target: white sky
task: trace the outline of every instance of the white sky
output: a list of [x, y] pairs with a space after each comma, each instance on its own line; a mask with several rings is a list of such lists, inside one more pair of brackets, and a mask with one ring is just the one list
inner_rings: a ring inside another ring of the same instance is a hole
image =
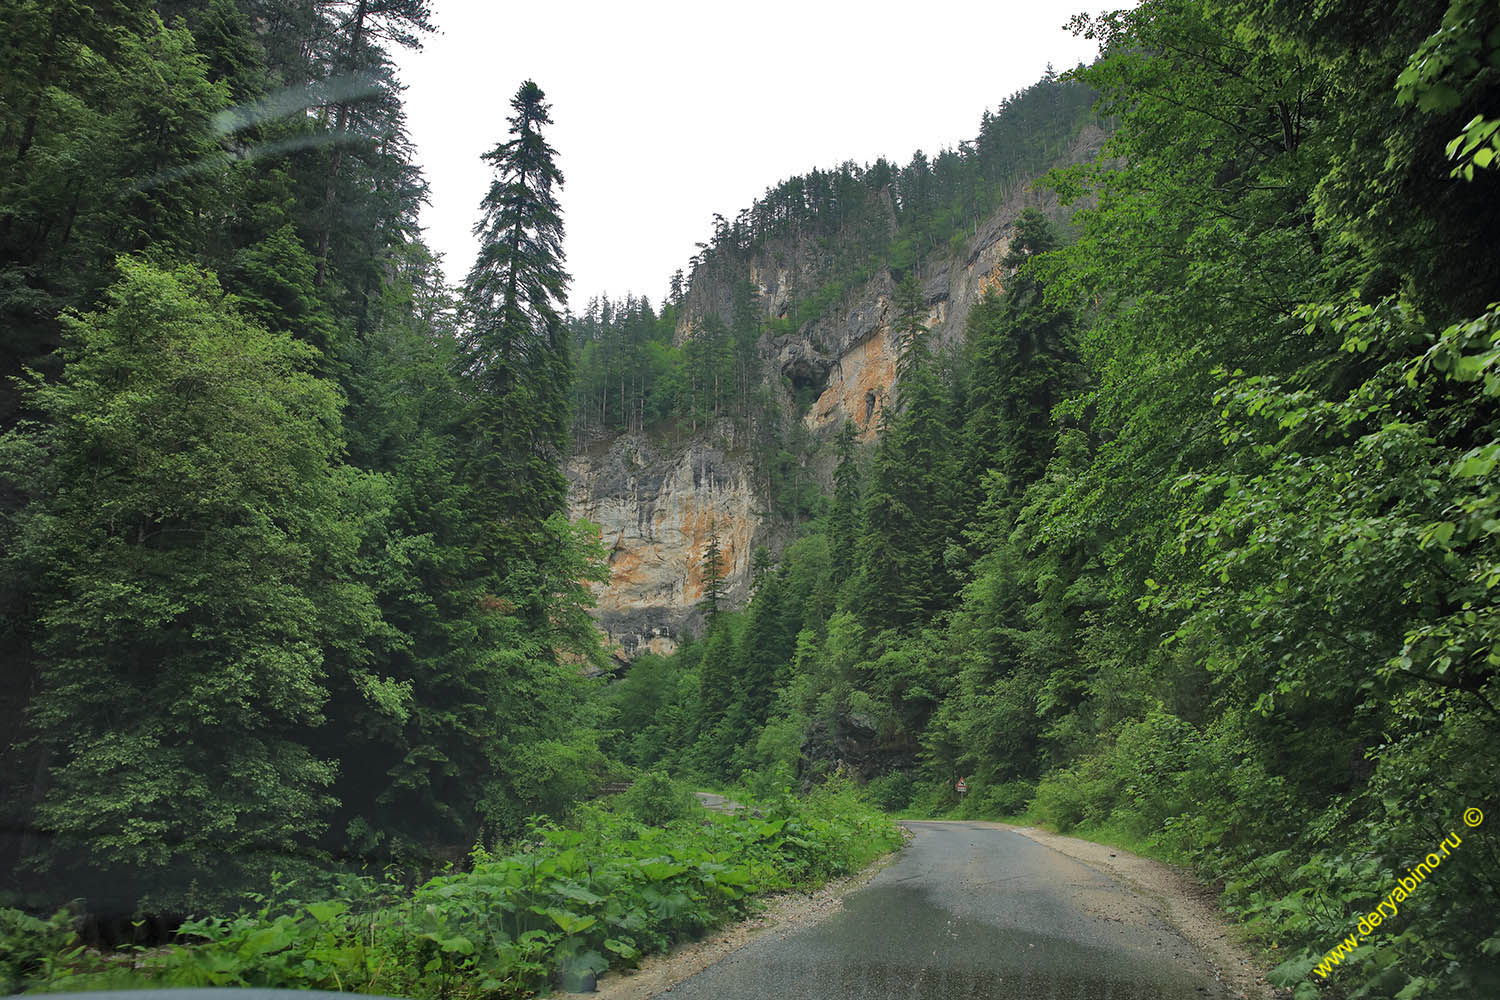
[[1073, 12], [1126, 5], [1102, 0], [1003, 0], [920, 3], [759, 0], [755, 3], [551, 0], [523, 3], [489, 0], [433, 0], [439, 34], [400, 58], [410, 129], [432, 194], [422, 222], [452, 281], [463, 278], [476, 249], [470, 230], [491, 175], [478, 156], [506, 136], [510, 99], [523, 79], [535, 78], [552, 106], [551, 140], [566, 180], [562, 194], [572, 306], [580, 310], [592, 295], [646, 294], [658, 305], [672, 273], [709, 237], [714, 212], [731, 218], [778, 181], [813, 168], [886, 158], [902, 164], [919, 148], [930, 154], [976, 136], [982, 111], [1039, 78], [1050, 61], [1060, 72], [1095, 55], [1096, 48], [1061, 28]]

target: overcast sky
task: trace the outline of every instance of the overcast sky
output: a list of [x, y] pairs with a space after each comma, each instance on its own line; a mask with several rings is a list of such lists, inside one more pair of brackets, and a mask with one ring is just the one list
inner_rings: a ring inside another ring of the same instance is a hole
[[812, 168], [871, 162], [881, 155], [902, 164], [919, 148], [930, 154], [976, 136], [981, 113], [1040, 77], [1049, 61], [1060, 71], [1093, 57], [1096, 49], [1062, 29], [1072, 12], [1124, 5], [1078, 0], [899, 3], [760, 0], [756, 3], [555, 0], [521, 3], [480, 0], [433, 0], [439, 34], [400, 60], [411, 133], [432, 194], [422, 219], [430, 246], [443, 255], [449, 279], [460, 281], [474, 257], [472, 226], [491, 174], [478, 157], [506, 135], [510, 99], [523, 79], [535, 78], [552, 106], [551, 139], [567, 182], [562, 193], [572, 305], [580, 310], [592, 295], [645, 294], [658, 303], [673, 272], [707, 239], [715, 211], [730, 218], [779, 180]]

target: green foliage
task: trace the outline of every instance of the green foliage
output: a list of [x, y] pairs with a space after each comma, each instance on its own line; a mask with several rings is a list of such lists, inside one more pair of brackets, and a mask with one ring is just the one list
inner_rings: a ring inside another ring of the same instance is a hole
[[49, 919], [40, 919], [14, 909], [0, 909], [0, 989], [7, 995], [23, 992], [29, 985], [49, 981], [78, 953], [73, 950], [74, 940], [72, 915], [66, 910], [60, 910]]
[[[965, 153], [869, 170], [898, 197], [884, 251], [894, 269], [901, 394], [863, 467], [848, 429], [838, 443], [834, 498], [798, 542], [823, 545], [832, 578], [770, 665], [757, 638], [787, 599], [768, 579], [710, 658], [698, 651], [662, 665], [676, 681], [652, 721], [703, 708], [715, 721], [692, 763], [719, 777], [752, 762], [806, 778], [852, 768], [874, 802], [923, 814], [1015, 815], [1155, 850], [1226, 884], [1225, 904], [1291, 956], [1279, 978], [1307, 995], [1310, 958], [1347, 933], [1348, 916], [1487, 791], [1495, 766], [1500, 648], [1495, 616], [1500, 325], [1493, 156], [1497, 52], [1493, 4], [1438, 0], [1386, 5], [1154, 0], [1074, 24], [1105, 47], [1100, 61], [1069, 74], [1099, 93], [1098, 116], [1118, 125], [1098, 162], [1054, 171], [1049, 184], [1080, 207], [1067, 241], [1037, 212], [1018, 217], [996, 291], [972, 306], [962, 357], [929, 357], [916, 269], [925, 253], [964, 246], [942, 184], [964, 176]], [[1479, 848], [1449, 868], [1455, 884], [1339, 971], [1348, 995], [1480, 995], [1495, 991], [1495, 858]], [[765, 714], [734, 715], [733, 671], [773, 680]], [[783, 574], [823, 572], [811, 545], [782, 553]], [[739, 259], [716, 244], [700, 268]], [[962, 774], [971, 790], [961, 805], [951, 785]], [[806, 199], [807, 178], [785, 191]]]
[[[567, 486], [557, 461], [567, 444], [568, 398], [572, 375], [571, 346], [559, 311], [566, 303], [567, 272], [563, 271], [561, 210], [557, 197], [564, 180], [542, 129], [552, 123], [542, 89], [528, 79], [511, 99], [510, 137], [482, 156], [498, 174], [481, 204], [480, 248], [464, 286], [465, 327], [460, 365], [469, 386], [469, 405], [463, 419], [467, 446], [468, 509], [478, 528], [470, 540], [493, 565], [526, 566], [543, 547], [544, 523], [563, 506]], [[541, 624], [546, 612], [538, 594], [512, 584], [504, 594], [534, 626]], [[522, 569], [514, 583], [526, 580]]]
[[[38, 826], [54, 835], [47, 854], [61, 879], [64, 857], [88, 858], [111, 869], [111, 878], [86, 877], [77, 886], [97, 905], [116, 905], [147, 888], [169, 899], [195, 881], [210, 899], [235, 877], [293, 855], [326, 820], [333, 765], [310, 748], [306, 732], [320, 723], [328, 696], [330, 654], [344, 643], [380, 643], [385, 633], [356, 565], [363, 535], [389, 502], [382, 480], [338, 464], [340, 395], [309, 372], [313, 350], [253, 326], [234, 311], [212, 277], [190, 268], [164, 271], [124, 258], [107, 309], [66, 319], [66, 376], [56, 384], [33, 380], [27, 401], [49, 424], [22, 428], [5, 438], [7, 476], [37, 498], [18, 515], [12, 561], [33, 579], [44, 635], [38, 643], [40, 688], [30, 703], [33, 733], [52, 761], [50, 787], [37, 812]], [[401, 712], [406, 692], [373, 674], [361, 673], [372, 711]]]
[[[413, 46], [431, 25], [424, 0], [352, 5], [320, 2], [258, 14], [228, 0], [151, 10], [137, 5], [11, 4], [1, 60], [0, 299], [9, 334], [0, 350], [0, 552], [0, 665], [5, 819], [7, 884], [42, 905], [81, 895], [95, 914], [206, 911], [265, 884], [274, 869], [311, 879], [332, 857], [431, 866], [488, 830], [517, 832], [535, 811], [565, 812], [604, 772], [580, 670], [560, 658], [598, 659], [598, 638], [585, 612], [602, 567], [595, 530], [565, 521], [555, 460], [565, 443], [568, 347], [556, 328], [515, 405], [532, 423], [484, 427], [461, 362], [460, 335], [479, 331], [475, 308], [461, 321], [431, 253], [415, 238], [423, 185], [408, 141], [388, 48]], [[497, 466], [515, 501], [497, 529], [485, 475]], [[557, 262], [541, 274], [543, 294], [562, 290]], [[527, 284], [523, 307], [546, 305]], [[11, 377], [33, 368], [19, 397]]]
[[[699, 295], [685, 294], [680, 275], [659, 316], [644, 298], [593, 301], [571, 324], [580, 355], [580, 377], [575, 385], [575, 432], [580, 442], [600, 429], [640, 429], [671, 416], [694, 431], [723, 416], [756, 435], [788, 437], [758, 410], [755, 389], [764, 377], [758, 340], [763, 332], [775, 338], [807, 333], [809, 326], [832, 315], [857, 290], [887, 272], [901, 280], [933, 254], [961, 254], [974, 234], [973, 224], [1021, 192], [1026, 184], [1065, 153], [1089, 120], [1090, 89], [1050, 73], [1043, 80], [1003, 100], [994, 113], [986, 112], [975, 140], [931, 158], [920, 152], [903, 168], [882, 159], [863, 167], [850, 163], [784, 180], [731, 220], [716, 215], [713, 236], [693, 259], [692, 278]], [[798, 261], [798, 297], [773, 316], [744, 277], [747, 265], [782, 259], [790, 247]], [[803, 410], [818, 390], [814, 385], [788, 385]], [[804, 503], [801, 497], [784, 498], [776, 483], [764, 491], [778, 506]], [[781, 450], [777, 441], [764, 448], [768, 461], [758, 461], [764, 475]], [[702, 294], [703, 288], [728, 290], [729, 295]]]
[[886, 812], [897, 812], [909, 806], [915, 791], [913, 780], [910, 774], [898, 771], [871, 779], [865, 786], [864, 793], [872, 804]]
[[[137, 955], [130, 964], [108, 963], [67, 949], [70, 933], [65, 913], [47, 923], [0, 910], [0, 934], [21, 944], [4, 966], [12, 985], [34, 991], [135, 987], [246, 987], [323, 989], [429, 998], [527, 996], [552, 984], [577, 985], [581, 974], [635, 964], [641, 956], [749, 913], [760, 892], [811, 888], [832, 876], [854, 871], [901, 842], [895, 825], [861, 805], [845, 786], [818, 790], [803, 803], [762, 803], [731, 818], [697, 810], [671, 822], [647, 823], [596, 809], [583, 812], [579, 829], [535, 825], [513, 854], [476, 853], [473, 871], [436, 877], [402, 898], [356, 894], [344, 900], [263, 905], [253, 912], [188, 921], [179, 932], [184, 942]], [[664, 788], [676, 787], [659, 774], [652, 780]]]
[[972, 491], [965, 499], [974, 507], [986, 471], [1000, 472], [1011, 492], [1018, 493], [1042, 476], [1055, 446], [1057, 429], [1052, 409], [1081, 387], [1073, 310], [1046, 300], [1047, 288], [1030, 262], [1059, 247], [1054, 226], [1035, 209], [1022, 212], [1002, 265], [1007, 286], [1003, 297], [991, 290], [970, 312], [965, 345], [971, 356], [966, 392], [965, 449], [966, 465], [964, 479]]
[[952, 389], [940, 376], [926, 344], [925, 305], [914, 279], [909, 277], [897, 294], [901, 378], [896, 406], [883, 411], [881, 436], [865, 493], [863, 513], [865, 528], [858, 543], [863, 587], [859, 608], [867, 624], [877, 628], [884, 625], [907, 626], [924, 621], [947, 607], [958, 585], [943, 561], [948, 542], [956, 533], [957, 506], [954, 431], [949, 424], [954, 409]]
[[987, 818], [1006, 818], [1018, 816], [1028, 811], [1028, 807], [1037, 790], [1032, 782], [1023, 779], [996, 783], [975, 781], [969, 783], [970, 791], [963, 796], [958, 813], [960, 817]]
[[[794, 805], [790, 788], [852, 772], [880, 806], [972, 816], [1014, 814], [1151, 847], [1225, 884], [1225, 904], [1288, 957], [1277, 978], [1306, 996], [1310, 965], [1364, 903], [1493, 789], [1500, 701], [1500, 455], [1496, 7], [1473, 0], [1298, 4], [1274, 0], [1152, 0], [1074, 24], [1104, 47], [1099, 61], [1015, 94], [959, 149], [791, 177], [716, 231], [659, 311], [634, 296], [566, 316], [559, 186], [541, 90], [523, 84], [479, 227], [482, 249], [460, 301], [414, 235], [422, 195], [386, 45], [411, 46], [430, 26], [425, 2], [314, 3], [266, 17], [214, 0], [168, 23], [142, 6], [15, 3], [0, 50], [0, 377], [0, 521], [5, 820], [23, 830], [16, 886], [48, 905], [86, 890], [91, 908], [193, 910], [195, 944], [120, 959], [77, 950], [65, 917], [0, 919], [9, 985], [288, 985], [431, 996], [517, 994], [565, 983], [745, 912], [751, 890], [805, 884], [865, 861], [892, 833], [839, 786]], [[569, 408], [575, 444], [620, 431], [727, 435], [778, 527], [743, 611], [724, 608], [709, 564], [712, 628], [668, 657], [642, 656], [614, 683], [588, 681], [574, 661], [603, 665], [586, 608], [604, 568], [595, 530], [562, 517]], [[761, 336], [802, 335], [862, 286], [893, 281], [901, 380], [872, 449], [840, 435], [832, 499], [817, 495], [826, 463], [800, 414], [817, 384], [767, 385]], [[1339, 970], [1348, 995], [1483, 996], [1499, 989], [1495, 857], [1481, 828], [1398, 925]], [[1067, 151], [1092, 117], [1115, 127], [1099, 160], [1054, 171], [1047, 183], [1081, 210], [1065, 224], [1020, 211], [995, 288], [972, 307], [961, 354], [931, 356], [920, 276], [933, 255], [962, 255], [984, 217]], [[332, 855], [426, 866], [500, 837], [510, 846], [406, 895], [351, 889], [340, 903], [265, 903], [235, 917], [204, 917], [285, 870], [310, 887]], [[579, 832], [528, 823], [534, 813], [564, 814], [614, 771], [605, 754], [646, 771], [621, 815], [583, 807]], [[703, 820], [667, 773], [748, 783], [762, 813]], [[752, 266], [801, 290], [775, 317], [746, 278]]]
[[650, 771], [635, 779], [629, 790], [620, 797], [619, 804], [631, 817], [650, 826], [663, 826], [685, 818], [699, 808], [691, 789], [686, 785], [675, 781], [662, 771]]
[[724, 597], [725, 577], [719, 536], [716, 523], [710, 518], [708, 537], [701, 563], [700, 569], [704, 595], [700, 604], [711, 629], [719, 615]]

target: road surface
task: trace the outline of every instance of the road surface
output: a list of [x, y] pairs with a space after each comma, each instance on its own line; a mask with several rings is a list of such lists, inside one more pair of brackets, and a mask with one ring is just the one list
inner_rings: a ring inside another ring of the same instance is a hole
[[740, 803], [731, 800], [720, 794], [698, 791], [693, 794], [705, 809], [713, 811], [732, 815], [742, 807]]
[[843, 909], [825, 921], [786, 934], [764, 936], [670, 989], [671, 1000], [872, 999], [969, 1000], [1052, 998], [1075, 1000], [1174, 1000], [1230, 997], [1207, 962], [1136, 893], [1094, 868], [1007, 830], [965, 822], [908, 822], [915, 838], [896, 861], [846, 900]]

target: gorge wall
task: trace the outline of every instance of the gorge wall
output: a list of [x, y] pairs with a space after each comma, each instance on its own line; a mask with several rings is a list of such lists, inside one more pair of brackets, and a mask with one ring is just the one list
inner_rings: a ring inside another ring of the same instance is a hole
[[670, 653], [682, 632], [694, 630], [702, 619], [698, 606], [705, 593], [703, 559], [712, 533], [718, 535], [728, 603], [738, 607], [747, 599], [749, 561], [759, 524], [748, 470], [724, 451], [698, 438], [676, 448], [647, 434], [625, 433], [571, 458], [566, 469], [570, 484], [570, 516], [599, 524], [611, 571], [610, 583], [598, 589], [595, 616], [615, 655], [628, 658], [643, 652]]
[[[598, 588], [595, 616], [617, 656], [625, 659], [646, 651], [666, 653], [701, 624], [702, 563], [712, 524], [719, 534], [730, 607], [740, 606], [749, 596], [750, 555], [758, 544], [778, 549], [779, 533], [763, 514], [768, 504], [755, 495], [747, 448], [736, 447], [735, 429], [717, 424], [675, 441], [666, 434], [626, 433], [593, 442], [569, 459], [570, 515], [599, 523], [613, 573], [609, 583]], [[839, 305], [787, 335], [762, 334], [758, 344], [767, 383], [778, 403], [811, 431], [811, 447], [826, 459], [810, 464], [824, 479], [832, 474], [827, 445], [847, 419], [853, 421], [860, 442], [875, 439], [883, 410], [893, 402], [899, 344], [891, 329], [897, 317], [892, 301], [896, 280], [883, 269], [844, 295]], [[970, 309], [989, 287], [998, 287], [1015, 220], [1029, 206], [1057, 216], [1060, 210], [1052, 193], [1028, 185], [999, 208], [971, 225], [960, 250], [932, 253], [917, 270], [927, 308], [926, 320], [934, 352], [960, 345]], [[719, 268], [696, 274], [684, 298], [677, 333], [679, 344], [710, 314], [729, 321], [736, 285], [750, 280], [767, 321], [783, 320], [822, 276], [816, 240], [767, 247], [737, 269]], [[1097, 126], [1088, 126], [1075, 138], [1063, 163], [1094, 158], [1105, 136]], [[806, 411], [795, 402], [799, 392], [817, 395]]]

